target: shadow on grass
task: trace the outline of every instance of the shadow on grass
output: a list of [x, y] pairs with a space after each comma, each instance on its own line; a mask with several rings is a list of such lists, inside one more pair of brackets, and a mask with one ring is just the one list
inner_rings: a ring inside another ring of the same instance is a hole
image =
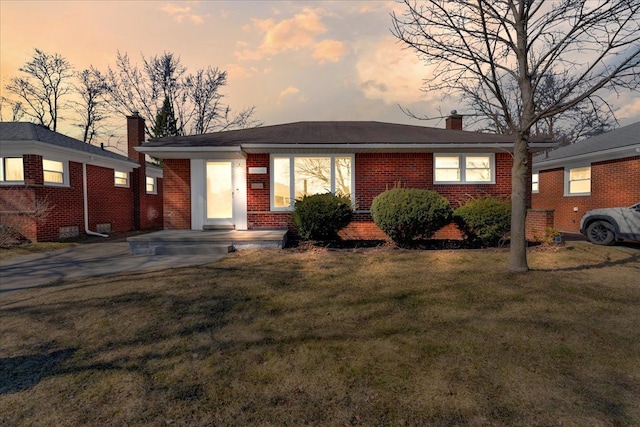
[[[546, 269], [533, 269], [530, 271], [551, 272], [567, 272], [582, 271], [628, 265], [640, 262], [640, 250], [639, 252], [630, 254], [626, 257], [618, 260], [612, 260], [610, 256], [606, 256], [605, 261], [594, 264], [588, 264], [562, 268]], [[635, 267], [640, 269], [640, 265]]]
[[48, 352], [14, 357], [0, 358], [0, 395], [9, 394], [27, 390], [35, 386], [44, 378], [53, 374], [59, 364], [70, 357], [75, 353], [76, 349], [70, 348]]

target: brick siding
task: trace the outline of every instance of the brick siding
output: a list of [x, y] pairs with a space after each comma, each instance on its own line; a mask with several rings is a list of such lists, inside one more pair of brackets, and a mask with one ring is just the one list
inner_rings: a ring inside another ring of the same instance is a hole
[[[454, 209], [470, 198], [491, 196], [508, 199], [511, 194], [511, 176], [512, 158], [509, 153], [496, 153], [496, 184], [433, 185], [433, 153], [357, 153], [355, 157], [355, 183], [357, 211], [353, 221], [341, 234], [343, 238], [362, 239], [383, 239], [387, 237], [371, 221], [369, 210], [374, 197], [386, 190], [398, 185], [404, 188], [419, 188], [435, 190], [451, 201]], [[270, 154], [248, 154], [247, 159], [247, 223], [249, 229], [274, 228], [288, 228], [291, 232], [295, 231], [290, 212], [270, 212]], [[190, 215], [190, 161], [185, 159], [166, 159], [164, 172], [165, 180], [164, 203], [165, 216], [164, 227], [168, 229], [187, 229], [191, 228]], [[441, 230], [436, 234], [436, 238], [461, 238], [460, 232], [453, 224]], [[266, 168], [267, 174], [249, 174], [248, 169], [257, 167]], [[528, 200], [530, 205], [530, 194]]]
[[[32, 241], [50, 241], [60, 239], [60, 227], [76, 227], [80, 234], [84, 234], [84, 210], [83, 167], [82, 163], [68, 161], [68, 186], [45, 185], [42, 164], [43, 157], [39, 155], [23, 155], [24, 185], [0, 186], [0, 224], [14, 224], [23, 236]], [[129, 154], [143, 166], [130, 173], [130, 184], [128, 188], [116, 187], [114, 183], [114, 169], [86, 164], [87, 180], [88, 225], [90, 231], [96, 231], [98, 224], [109, 224], [112, 232], [122, 232], [140, 228], [145, 229], [161, 227], [163, 222], [163, 178], [157, 178], [157, 195], [146, 194], [146, 179], [144, 157], [133, 149], [144, 137], [144, 121], [138, 117], [128, 120]], [[36, 203], [49, 205], [51, 209], [49, 214], [43, 221], [35, 221], [32, 214]], [[134, 212], [136, 206], [139, 206], [138, 224], [136, 224]], [[140, 196], [134, 197], [134, 193], [137, 188]]]
[[163, 193], [164, 229], [191, 229], [191, 204], [190, 181], [190, 159], [164, 159], [164, 191]]
[[564, 168], [557, 168], [539, 171], [539, 192], [532, 195], [532, 208], [537, 209], [553, 210], [554, 222], [553, 226], [560, 231], [578, 233], [580, 220], [586, 211], [599, 208], [629, 206], [640, 201], [640, 172], [640, 156], [633, 156], [628, 158], [595, 163], [591, 164], [591, 194], [584, 196], [564, 196]]

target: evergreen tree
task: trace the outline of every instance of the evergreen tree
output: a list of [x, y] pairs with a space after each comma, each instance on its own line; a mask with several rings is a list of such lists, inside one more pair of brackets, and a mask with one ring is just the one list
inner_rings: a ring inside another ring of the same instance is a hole
[[156, 116], [154, 125], [152, 129], [152, 137], [155, 139], [170, 136], [178, 136], [180, 133], [177, 127], [177, 121], [175, 117], [174, 110], [170, 98], [166, 95], [161, 109]]

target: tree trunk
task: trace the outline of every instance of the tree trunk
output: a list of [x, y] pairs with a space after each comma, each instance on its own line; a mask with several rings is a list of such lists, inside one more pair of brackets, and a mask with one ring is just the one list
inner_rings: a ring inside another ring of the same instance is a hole
[[527, 254], [526, 250], [527, 246], [525, 231], [525, 222], [527, 210], [527, 187], [528, 159], [528, 142], [526, 137], [521, 133], [516, 133], [514, 144], [514, 153], [512, 171], [512, 188], [511, 199], [512, 209], [511, 224], [510, 257], [509, 270], [513, 272], [524, 272], [528, 271]]

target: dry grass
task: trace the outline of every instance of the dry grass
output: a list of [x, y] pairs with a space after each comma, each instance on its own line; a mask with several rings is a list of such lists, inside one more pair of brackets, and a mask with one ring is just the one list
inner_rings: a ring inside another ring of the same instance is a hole
[[640, 251], [626, 247], [603, 248], [577, 242], [571, 250], [530, 252], [530, 263], [534, 270], [525, 275], [505, 274], [508, 254], [503, 251], [411, 251], [382, 249], [239, 252], [211, 265], [160, 272], [78, 280], [48, 288], [8, 294], [0, 301], [0, 425], [9, 425], [439, 425], [484, 426], [516, 425], [611, 426], [640, 425]]
[[51, 251], [77, 245], [79, 243], [67, 242], [35, 242], [31, 243], [26, 243], [8, 248], [4, 248], [0, 247], [0, 260], [6, 259], [38, 253]]

